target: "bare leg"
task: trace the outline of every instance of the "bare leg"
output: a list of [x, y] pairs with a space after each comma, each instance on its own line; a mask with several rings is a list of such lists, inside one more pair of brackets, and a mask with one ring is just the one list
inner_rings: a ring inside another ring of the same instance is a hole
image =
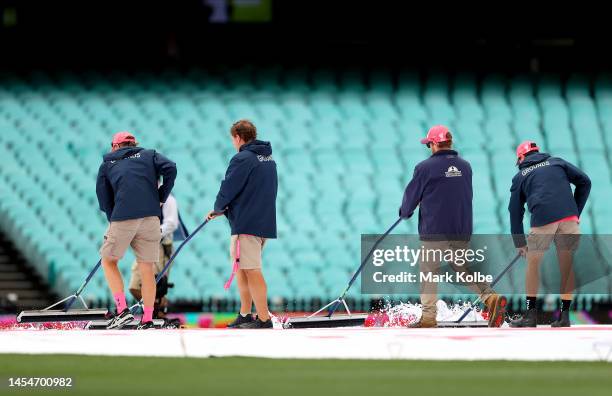
[[537, 297], [539, 286], [539, 266], [543, 257], [545, 252], [536, 250], [537, 251], [528, 251], [527, 256], [526, 286], [526, 295], [529, 297]]
[[108, 285], [113, 295], [124, 292], [124, 286], [122, 277], [117, 265], [118, 263], [118, 259], [103, 257], [102, 260], [102, 265], [107, 282]]
[[251, 313], [253, 301], [249, 288], [249, 284], [247, 278], [246, 270], [238, 270], [236, 275], [238, 290], [239, 290], [241, 306], [240, 307], [240, 313], [245, 315]]
[[141, 290], [137, 289], [129, 289], [129, 291], [133, 297], [137, 300], [141, 300], [142, 299], [142, 295]]
[[262, 321], [266, 321], [270, 319], [269, 311], [267, 301], [267, 285], [260, 269], [251, 269], [247, 270], [242, 270], [245, 272], [248, 284], [248, 288], [253, 299], [259, 319]]
[[561, 276], [560, 295], [562, 300], [572, 300], [573, 295], [572, 294], [575, 287], [575, 277], [574, 272], [572, 268], [573, 262], [573, 251], [567, 250], [557, 250], [557, 254], [560, 272]]
[[159, 319], [163, 319], [167, 316], [165, 312], [165, 311], [169, 304], [168, 300], [166, 297], [162, 297], [159, 302], [158, 304], [158, 308], [156, 308], [156, 315], [155, 317]]
[[141, 291], [143, 302], [143, 306], [153, 308], [155, 299], [156, 291], [156, 286], [154, 273], [153, 268], [153, 263], [149, 262], [138, 262], [138, 268], [140, 272], [142, 285], [141, 286]]

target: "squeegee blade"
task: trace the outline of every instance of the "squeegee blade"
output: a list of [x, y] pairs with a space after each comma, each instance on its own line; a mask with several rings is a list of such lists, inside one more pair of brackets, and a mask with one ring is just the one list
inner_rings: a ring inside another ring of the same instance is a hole
[[[90, 330], [106, 330], [109, 320], [93, 320], [86, 325], [85, 329]], [[124, 325], [120, 330], [134, 330], [140, 323], [140, 319], [133, 319], [133, 320]], [[164, 327], [167, 323], [162, 319], [154, 319], [153, 321], [155, 328], [159, 329]]]
[[441, 321], [437, 323], [437, 328], [473, 328], [488, 327], [488, 322], [484, 321], [464, 321], [460, 322], [454, 321]]
[[354, 327], [363, 326], [369, 314], [353, 314], [351, 315], [332, 315], [331, 317], [327, 316], [299, 317], [289, 318], [283, 327], [287, 329], [291, 328], [295, 329], [302, 328], [323, 328], [346, 327]]
[[53, 322], [84, 321], [88, 321], [100, 319], [104, 319], [104, 318], [108, 311], [107, 309], [75, 309], [67, 311], [59, 310], [39, 310], [23, 311], [18, 315], [16, 319], [18, 323], [30, 323]]

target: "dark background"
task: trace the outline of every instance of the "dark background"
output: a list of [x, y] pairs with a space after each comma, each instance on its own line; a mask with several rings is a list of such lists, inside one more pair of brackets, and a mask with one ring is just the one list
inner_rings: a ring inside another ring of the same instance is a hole
[[70, 68], [151, 68], [187, 65], [285, 64], [357, 66], [420, 67], [444, 70], [499, 71], [598, 71], [611, 69], [610, 28], [604, 3], [520, 2], [504, 1], [480, 3], [475, 2], [401, 1], [272, 0], [271, 21], [266, 23], [244, 23], [210, 24], [209, 19], [211, 11], [204, 0], [142, 1], [32, 1], [0, 0], [0, 61], [3, 69]]

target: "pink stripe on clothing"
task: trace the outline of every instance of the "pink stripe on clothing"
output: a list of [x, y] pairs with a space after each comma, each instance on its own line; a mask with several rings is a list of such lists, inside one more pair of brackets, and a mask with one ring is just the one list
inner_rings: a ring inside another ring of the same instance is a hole
[[239, 236], [241, 235], [238, 235], [236, 239], [236, 249], [234, 263], [233, 262], [232, 272], [229, 279], [228, 280], [225, 284], [224, 287], [225, 290], [229, 289], [234, 278], [239, 269], [240, 253], [240, 241]]
[[563, 222], [567, 222], [572, 221], [579, 222], [579, 217], [574, 215], [573, 216], [569, 216], [553, 222], [548, 224], [555, 224]]

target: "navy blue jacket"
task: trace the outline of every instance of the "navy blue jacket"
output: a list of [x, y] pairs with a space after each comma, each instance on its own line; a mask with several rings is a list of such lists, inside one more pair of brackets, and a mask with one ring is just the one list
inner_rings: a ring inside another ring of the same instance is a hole
[[[165, 202], [173, 187], [177, 172], [175, 163], [153, 150], [149, 150], [139, 147], [125, 147], [113, 152], [105, 154], [98, 173], [96, 191], [100, 209], [105, 212], [108, 221], [117, 221], [155, 216], [161, 217], [160, 203]], [[163, 176], [163, 185], [158, 188], [159, 176]]]
[[406, 187], [400, 211], [400, 218], [410, 218], [416, 208], [420, 204], [418, 228], [421, 240], [469, 240], [473, 230], [472, 215], [472, 170], [470, 164], [458, 156], [457, 152], [453, 150], [443, 150], [437, 152], [417, 165], [414, 170], [413, 178]]
[[276, 164], [272, 157], [272, 149], [269, 142], [255, 140], [242, 146], [239, 151], [231, 160], [223, 180], [214, 205], [214, 211], [219, 212], [224, 211], [229, 221], [232, 235], [245, 234], [253, 235], [265, 238], [276, 238], [277, 234], [276, 223], [276, 201], [278, 181]]
[[[519, 164], [519, 171], [512, 180], [511, 195], [509, 206], [511, 230], [516, 248], [526, 245], [523, 226], [524, 205], [526, 202], [531, 215], [531, 227], [537, 227], [542, 226], [570, 216], [580, 216], [588, 198], [591, 186], [591, 181], [587, 175], [569, 162], [557, 157], [552, 157], [548, 154], [535, 152], [527, 155], [523, 162]], [[570, 183], [576, 186], [573, 195]]]

